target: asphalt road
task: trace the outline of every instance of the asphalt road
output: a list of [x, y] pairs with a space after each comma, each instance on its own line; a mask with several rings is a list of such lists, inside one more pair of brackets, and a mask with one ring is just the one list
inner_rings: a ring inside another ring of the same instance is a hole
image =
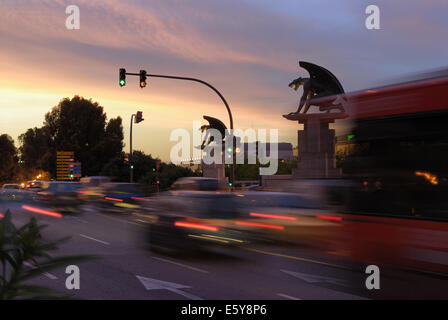
[[68, 290], [65, 285], [67, 275], [64, 268], [43, 274], [29, 282], [55, 289], [81, 299], [177, 299], [196, 300], [223, 299], [266, 300], [281, 299], [298, 300], [321, 299], [383, 299], [448, 298], [448, 281], [434, 276], [398, 270], [381, 270], [381, 290], [367, 290], [365, 286], [365, 266], [344, 263], [338, 256], [314, 251], [310, 248], [280, 245], [254, 245], [236, 249], [218, 248], [192, 255], [170, 256], [152, 252], [145, 248], [142, 235], [145, 230], [145, 219], [137, 214], [114, 214], [97, 211], [87, 207], [82, 213], [55, 218], [32, 213], [21, 209], [19, 202], [0, 203], [0, 212], [4, 213], [9, 206], [13, 214], [13, 221], [19, 225], [24, 223], [32, 216], [36, 216], [40, 222], [49, 225], [43, 232], [43, 240], [54, 240], [69, 236], [70, 240], [61, 246], [56, 255], [88, 254], [98, 256], [97, 260], [80, 263], [80, 290]]

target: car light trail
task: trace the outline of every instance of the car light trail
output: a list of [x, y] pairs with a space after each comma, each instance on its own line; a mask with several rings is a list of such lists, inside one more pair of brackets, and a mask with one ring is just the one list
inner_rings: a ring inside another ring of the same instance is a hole
[[205, 230], [210, 231], [218, 231], [219, 229], [218, 227], [207, 225], [196, 223], [187, 222], [183, 221], [176, 221], [175, 223], [174, 221], [174, 226], [179, 227], [189, 228]]
[[285, 216], [270, 214], [258, 213], [254, 212], [250, 212], [249, 215], [251, 216], [258, 217], [269, 218], [285, 220], [297, 220], [297, 218], [295, 217]]
[[203, 236], [208, 238], [219, 239], [226, 240], [226, 241], [242, 243], [244, 241], [237, 239], [225, 237], [216, 236], [214, 235], [204, 234]]
[[40, 214], [51, 216], [57, 218], [61, 218], [62, 216], [60, 213], [52, 211], [41, 209], [33, 207], [26, 205], [22, 205], [22, 208], [25, 210]]
[[131, 199], [136, 200], [147, 201], [151, 201], [151, 200], [147, 198], [137, 197], [131, 197]]
[[104, 198], [107, 200], [119, 202], [123, 202], [123, 200], [122, 199], [107, 197]]
[[234, 222], [238, 225], [245, 226], [250, 226], [264, 228], [271, 229], [284, 230], [284, 226], [277, 225], [271, 224], [261, 223], [245, 221], [238, 221]]
[[326, 220], [338, 221], [342, 221], [342, 217], [330, 216], [316, 216], [316, 218]]
[[189, 234], [188, 237], [197, 238], [205, 240], [214, 241], [224, 243], [228, 243], [230, 242], [226, 240], [216, 239], [204, 236], [196, 235]]

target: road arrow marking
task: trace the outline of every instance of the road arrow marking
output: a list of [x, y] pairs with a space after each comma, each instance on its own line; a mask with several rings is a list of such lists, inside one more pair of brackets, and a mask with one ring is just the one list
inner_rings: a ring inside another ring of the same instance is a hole
[[179, 289], [191, 288], [191, 286], [188, 286], [171, 282], [163, 281], [157, 279], [149, 278], [141, 276], [136, 275], [137, 278], [147, 290], [167, 290], [185, 297], [192, 300], [204, 300], [201, 298], [181, 290]]
[[288, 295], [280, 293], [277, 294], [277, 295], [284, 298], [292, 300], [303, 300], [299, 298], [298, 298]]
[[302, 280], [309, 283], [327, 283], [344, 286], [348, 286], [346, 282], [346, 281], [340, 279], [322, 276], [303, 273], [296, 272], [285, 270], [280, 270], [283, 272], [293, 276]]

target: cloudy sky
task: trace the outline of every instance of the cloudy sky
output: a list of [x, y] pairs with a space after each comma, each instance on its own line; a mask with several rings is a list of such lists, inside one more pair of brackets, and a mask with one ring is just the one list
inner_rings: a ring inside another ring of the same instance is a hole
[[[448, 2], [444, 0], [369, 0], [281, 0], [156, 0], [110, 0], [106, 1], [86, 0], [0, 0], [0, 133], [8, 133], [15, 139], [28, 128], [42, 125], [44, 115], [64, 97], [72, 97], [76, 94], [98, 101], [104, 108], [109, 118], [120, 115], [125, 121], [125, 142], [129, 139], [129, 120], [132, 113], [141, 109], [145, 119], [134, 131], [134, 147], [168, 161], [170, 147], [175, 143], [169, 141], [170, 132], [176, 128], [192, 129], [192, 120], [201, 120], [203, 115], [215, 116], [228, 123], [226, 110], [214, 92], [198, 84], [151, 78], [146, 89], [138, 88], [138, 78], [129, 78], [127, 86], [120, 88], [118, 84], [118, 68], [125, 67], [129, 73], [145, 68], [149, 73], [190, 76], [206, 80], [218, 88], [227, 99], [232, 109], [236, 128], [278, 128], [281, 141], [296, 143], [298, 125], [280, 116], [295, 110], [299, 96], [286, 85], [299, 75], [308, 75], [296, 65], [300, 59], [325, 66], [337, 76], [347, 92], [380, 85], [383, 81], [426, 70], [447, 67], [448, 59]], [[370, 4], [377, 4], [381, 11], [381, 30], [366, 30], [365, 25], [365, 8]], [[67, 31], [65, 7], [75, 3], [80, 9], [81, 29]]]

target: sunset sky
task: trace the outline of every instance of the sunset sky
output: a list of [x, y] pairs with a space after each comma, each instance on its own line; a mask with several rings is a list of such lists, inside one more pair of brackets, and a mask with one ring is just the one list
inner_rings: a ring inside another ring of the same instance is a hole
[[[37, 1], [0, 0], [0, 134], [7, 133], [18, 143], [18, 135], [35, 126], [41, 126], [46, 113], [63, 98], [78, 95], [97, 101], [103, 106], [109, 118], [120, 115], [124, 121], [126, 150], [128, 150], [130, 116], [137, 110], [143, 111], [145, 121], [137, 125], [134, 132], [134, 147], [168, 161], [170, 148], [175, 143], [169, 141], [169, 133], [176, 128], [191, 129], [193, 120], [202, 120], [203, 115], [215, 116], [228, 124], [227, 112], [219, 99], [211, 90], [199, 84], [149, 78], [147, 88], [140, 90], [137, 78], [128, 77], [127, 85], [121, 89], [118, 83], [118, 69], [123, 66], [129, 73], [144, 69], [151, 73], [196, 77], [210, 82], [220, 90], [230, 103], [236, 128], [279, 128], [280, 142], [290, 142], [296, 145], [298, 124], [284, 119], [281, 115], [296, 110], [299, 95], [286, 85], [299, 75], [308, 76], [297, 65], [299, 60], [309, 61], [326, 67], [338, 77], [347, 92], [381, 85], [383, 81], [422, 71], [448, 66], [448, 0], [373, 0], [369, 1], [299, 0], [160, 0], [156, 1], [118, 0], [99, 1], [91, 0], [41, 0]], [[379, 5], [381, 12], [381, 30], [366, 30], [365, 25], [365, 7], [370, 4]], [[80, 8], [81, 30], [67, 30], [65, 8], [72, 3]]]

